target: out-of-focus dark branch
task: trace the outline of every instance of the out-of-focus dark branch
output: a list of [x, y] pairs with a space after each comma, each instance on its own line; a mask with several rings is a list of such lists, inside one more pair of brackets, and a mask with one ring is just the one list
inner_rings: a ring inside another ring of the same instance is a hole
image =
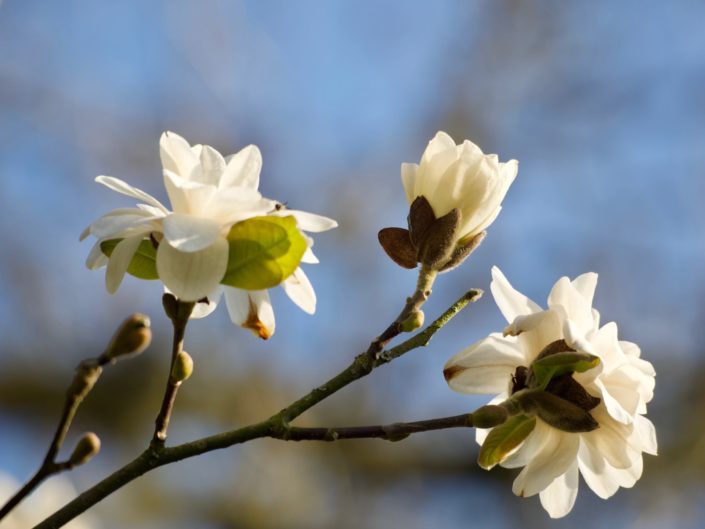
[[140, 314], [133, 314], [121, 324], [111, 339], [105, 351], [99, 356], [82, 361], [76, 368], [73, 380], [67, 390], [61, 415], [56, 430], [40, 467], [32, 477], [0, 510], [0, 521], [8, 514], [44, 480], [53, 475], [85, 463], [97, 453], [100, 447], [100, 442], [95, 434], [87, 433], [79, 441], [71, 456], [65, 461], [57, 462], [56, 458], [62, 446], [77, 410], [87, 395], [92, 389], [101, 375], [104, 366], [114, 363], [118, 358], [142, 352], [149, 344], [151, 340], [150, 320], [147, 316]]

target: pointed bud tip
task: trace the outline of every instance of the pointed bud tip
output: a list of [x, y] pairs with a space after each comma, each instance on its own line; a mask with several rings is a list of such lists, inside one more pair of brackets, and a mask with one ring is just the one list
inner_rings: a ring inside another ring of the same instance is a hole
[[100, 450], [101, 442], [98, 436], [92, 432], [87, 432], [78, 441], [69, 459], [69, 463], [73, 466], [77, 466], [85, 464], [97, 454]]
[[103, 356], [105, 360], [112, 361], [120, 357], [139, 354], [145, 350], [151, 342], [152, 335], [150, 326], [151, 324], [150, 319], [147, 315], [136, 313], [128, 317], [115, 332]]

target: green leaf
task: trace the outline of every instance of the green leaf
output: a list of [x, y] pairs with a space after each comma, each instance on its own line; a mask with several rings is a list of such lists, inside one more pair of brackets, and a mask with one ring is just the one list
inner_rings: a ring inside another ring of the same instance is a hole
[[489, 470], [496, 465], [504, 460], [508, 454], [512, 452], [534, 429], [536, 422], [536, 418], [523, 415], [519, 415], [511, 418], [503, 424], [492, 429], [481, 447], [478, 459], [478, 464], [484, 469]]
[[536, 384], [541, 389], [545, 389], [548, 384], [552, 379], [562, 375], [577, 372], [584, 372], [599, 365], [600, 359], [596, 356], [586, 353], [582, 353], [574, 351], [565, 351], [546, 356], [535, 361], [531, 366]]
[[[140, 244], [133, 258], [128, 267], [127, 272], [135, 277], [146, 280], [155, 280], [159, 278], [156, 267], [156, 250], [150, 240], [144, 239]], [[112, 239], [101, 242], [101, 250], [106, 256], [110, 257], [114, 249], [122, 239]]]
[[306, 241], [297, 228], [295, 218], [291, 216], [283, 217], [263, 216], [248, 219], [233, 225], [228, 235], [229, 249], [229, 258], [227, 270], [221, 282], [226, 285], [247, 290], [260, 290], [270, 288], [279, 284], [296, 270], [307, 247]]

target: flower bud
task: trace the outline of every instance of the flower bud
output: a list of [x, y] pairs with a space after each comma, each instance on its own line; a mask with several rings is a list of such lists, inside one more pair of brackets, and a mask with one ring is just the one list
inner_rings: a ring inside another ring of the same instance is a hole
[[473, 426], [477, 428], [493, 428], [504, 423], [508, 419], [509, 415], [506, 409], [497, 405], [486, 405], [479, 408], [472, 413], [473, 422]]
[[117, 358], [129, 355], [137, 355], [146, 349], [151, 342], [151, 337], [150, 320], [148, 316], [136, 313], [126, 319], [121, 326], [117, 329], [105, 351], [101, 357], [101, 362], [114, 362]]
[[[439, 132], [428, 144], [419, 164], [402, 163], [401, 172], [402, 181], [409, 204], [413, 204], [417, 197], [425, 197], [432, 210], [435, 218], [440, 218], [456, 208], [460, 214], [454, 244], [460, 241], [468, 241], [483, 231], [495, 220], [501, 208], [501, 203], [518, 170], [518, 164], [515, 159], [505, 163], [500, 163], [496, 155], [485, 155], [478, 146], [467, 140], [460, 145], [456, 145], [453, 139], [445, 132]], [[412, 228], [411, 238], [414, 243], [419, 245]]]
[[88, 432], [81, 437], [77, 443], [69, 459], [70, 466], [76, 466], [85, 464], [99, 452], [101, 445], [99, 437], [94, 433]]
[[190, 355], [185, 351], [180, 351], [177, 355], [170, 374], [172, 382], [180, 383], [188, 379], [191, 375], [193, 371], [193, 361]]
[[420, 310], [416, 310], [411, 314], [402, 322], [401, 327], [402, 332], [411, 332], [423, 326], [425, 318], [424, 312]]

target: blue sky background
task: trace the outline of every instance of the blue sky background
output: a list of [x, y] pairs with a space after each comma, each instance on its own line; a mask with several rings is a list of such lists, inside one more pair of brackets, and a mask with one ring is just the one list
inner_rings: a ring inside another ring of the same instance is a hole
[[[92, 182], [98, 173], [119, 177], [165, 200], [158, 154], [158, 135], [167, 129], [230, 154], [254, 142], [263, 152], [262, 193], [292, 206], [337, 218], [340, 228], [315, 237], [320, 264], [306, 268], [318, 295], [318, 313], [312, 317], [298, 311], [280, 291], [273, 294], [278, 331], [266, 344], [230, 324], [224, 309], [191, 327], [187, 347], [196, 360], [195, 402], [207, 407], [220, 400], [209, 381], [233, 377], [245, 384], [256, 375], [269, 381], [242, 404], [257, 420], [342, 368], [395, 315], [416, 281], [413, 272], [396, 269], [377, 246], [376, 233], [381, 227], [404, 224], [407, 208], [399, 177], [400, 162], [418, 160], [428, 140], [440, 129], [520, 163], [519, 175], [485, 243], [462, 268], [440, 278], [425, 313], [433, 318], [469, 287], [488, 288], [490, 266], [499, 265], [517, 288], [542, 303], [557, 277], [593, 270], [601, 274], [595, 303], [606, 321], [617, 320], [623, 338], [639, 343], [659, 373], [654, 415], [662, 444], [695, 473], [686, 492], [668, 485], [668, 461], [647, 459], [644, 483], [604, 504], [583, 486], [574, 515], [555, 526], [589, 526], [615, 517], [628, 527], [696, 527], [703, 514], [702, 426], [688, 433], [688, 448], [677, 444], [689, 422], [682, 409], [702, 410], [703, 397], [690, 382], [704, 365], [700, 334], [705, 290], [705, 39], [703, 2], [398, 1], [375, 2], [156, 0], [122, 2], [6, 0], [0, 6], [0, 350], [6, 381], [22, 375], [60, 389], [78, 360], [100, 350], [118, 320], [133, 311], [147, 312], [165, 340], [169, 329], [160, 310], [160, 285], [128, 279], [112, 297], [103, 288], [103, 272], [90, 272], [82, 265], [91, 244], [77, 242], [82, 228], [107, 210], [133, 203]], [[537, 501], [512, 498], [507, 479], [447, 477], [395, 481], [373, 501], [355, 479], [345, 485], [311, 449], [279, 448], [288, 465], [318, 465], [313, 491], [327, 490], [329, 510], [311, 507], [287, 520], [288, 526], [326, 527], [355, 496], [369, 527], [454, 527], [489, 501], [499, 506], [477, 520], [480, 526], [501, 527], [520, 519], [545, 524]], [[489, 295], [446, 328], [427, 349], [413, 353], [335, 398], [358, 411], [357, 422], [405, 420], [463, 412], [483, 401], [449, 392], [440, 373], [445, 360], [457, 351], [504, 324]], [[51, 403], [45, 418], [28, 414], [19, 395], [7, 389], [0, 400], [0, 467], [22, 480], [32, 471], [52, 427]], [[155, 487], [187, 473], [227, 468], [233, 494], [244, 497], [241, 467], [261, 449], [248, 447], [172, 468], [149, 478]], [[145, 424], [125, 450], [109, 444], [101, 461], [74, 474], [80, 489], [136, 454], [150, 426]], [[180, 440], [234, 426], [227, 418], [213, 419], [195, 405], [171, 433]], [[435, 433], [430, 441], [472, 464], [476, 453], [471, 434]], [[135, 497], [124, 493], [105, 502], [103, 528], [128, 526], [123, 510]], [[139, 527], [177, 527], [157, 506], [139, 522]], [[167, 352], [153, 347], [155, 378], [161, 384], [160, 360]], [[324, 404], [328, 422], [342, 422], [334, 404]], [[423, 457], [430, 443], [413, 445]], [[302, 472], [291, 471], [297, 488]]]

